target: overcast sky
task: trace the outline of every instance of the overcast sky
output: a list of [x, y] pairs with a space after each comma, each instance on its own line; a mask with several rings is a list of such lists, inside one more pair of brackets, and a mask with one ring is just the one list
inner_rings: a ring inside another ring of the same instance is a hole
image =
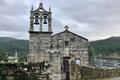
[[[69, 25], [69, 30], [84, 37], [89, 39], [91, 42], [91, 40], [95, 40], [107, 38], [113, 36], [120, 36], [120, 0], [42, 0], [43, 3], [45, 8], [48, 9], [50, 5], [52, 9], [53, 23], [52, 21], [53, 31], [55, 33], [60, 32], [64, 30], [64, 26], [67, 25]], [[0, 37], [12, 37], [22, 39], [28, 39], [29, 37], [28, 33], [29, 25], [29, 12], [32, 5], [34, 5], [34, 9], [35, 9], [39, 6], [40, 0], [0, 0]]]

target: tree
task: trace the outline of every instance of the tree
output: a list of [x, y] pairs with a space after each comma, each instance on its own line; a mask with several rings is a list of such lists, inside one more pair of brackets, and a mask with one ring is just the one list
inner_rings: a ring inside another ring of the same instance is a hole
[[93, 49], [90, 45], [89, 47], [89, 51], [88, 49], [89, 57], [89, 62], [92, 63], [94, 62], [95, 54], [95, 52], [94, 47]]
[[7, 53], [4, 51], [0, 51], [0, 61], [3, 61], [1, 60], [6, 61], [7, 59]]

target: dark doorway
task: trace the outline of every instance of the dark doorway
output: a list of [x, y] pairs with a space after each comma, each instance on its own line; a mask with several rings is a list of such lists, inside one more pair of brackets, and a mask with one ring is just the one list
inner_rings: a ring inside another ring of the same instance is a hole
[[69, 63], [68, 58], [64, 57], [63, 58], [63, 72], [65, 73], [66, 77], [66, 79], [64, 80], [70, 80], [69, 69]]

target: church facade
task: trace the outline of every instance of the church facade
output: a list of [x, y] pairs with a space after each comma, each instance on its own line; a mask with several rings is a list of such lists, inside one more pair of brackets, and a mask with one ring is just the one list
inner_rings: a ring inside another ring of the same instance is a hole
[[[36, 63], [44, 61], [47, 61], [49, 64], [50, 62], [51, 68], [46, 72], [51, 74], [50, 78], [52, 79], [50, 80], [72, 80], [70, 79], [70, 75], [71, 67], [70, 69], [71, 62], [75, 62], [75, 63], [83, 66], [87, 66], [89, 61], [88, 52], [88, 46], [89, 44], [88, 39], [85, 38], [72, 32], [67, 29], [69, 28], [66, 24], [65, 28], [66, 29], [62, 32], [52, 35], [53, 34], [52, 29], [52, 12], [50, 7], [48, 11], [44, 8], [42, 3], [40, 3], [38, 8], [36, 9], [31, 8], [30, 15], [30, 27], [29, 32], [30, 36], [29, 45], [29, 49], [28, 62]], [[49, 30], [45, 31], [43, 29], [45, 25], [48, 29]], [[36, 32], [35, 27], [39, 27], [39, 31], [38, 29]]]

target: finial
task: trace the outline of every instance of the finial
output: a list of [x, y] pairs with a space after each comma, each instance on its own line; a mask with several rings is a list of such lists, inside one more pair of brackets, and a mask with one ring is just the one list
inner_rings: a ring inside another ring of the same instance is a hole
[[43, 4], [44, 3], [40, 2], [39, 7], [42, 8], [43, 8]]
[[65, 29], [68, 30], [69, 28], [68, 24], [67, 26], [66, 24]]
[[32, 4], [31, 11], [33, 11], [33, 6]]
[[51, 13], [51, 6], [49, 6], [49, 10]]

